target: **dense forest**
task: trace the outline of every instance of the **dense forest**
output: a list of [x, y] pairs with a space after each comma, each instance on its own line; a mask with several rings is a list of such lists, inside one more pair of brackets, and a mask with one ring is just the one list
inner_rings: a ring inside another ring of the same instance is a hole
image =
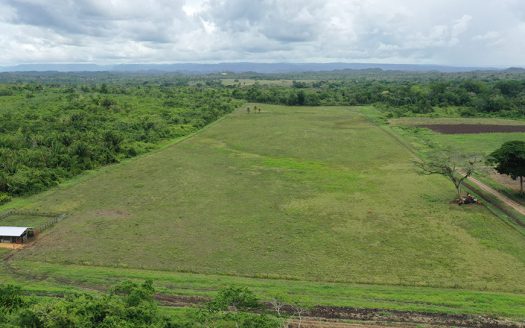
[[[414, 73], [366, 71], [308, 73], [291, 75], [265, 75], [252, 73], [219, 75], [142, 74], [92, 73], [0, 73], [0, 204], [13, 197], [38, 192], [83, 172], [147, 152], [157, 147], [164, 141], [190, 134], [247, 102], [293, 105], [375, 105], [383, 110], [387, 117], [422, 115], [484, 116], [525, 118], [525, 75], [520, 71], [487, 72], [446, 74], [442, 73]], [[296, 77], [302, 78], [287, 84], [277, 82]], [[239, 82], [250, 78], [249, 84]], [[223, 83], [227, 77], [232, 83]]]
[[98, 84], [86, 85], [26, 83], [0, 84], [0, 201], [6, 201], [11, 196], [37, 192], [82, 172], [144, 153], [154, 148], [162, 141], [184, 136], [197, 130], [238, 107], [241, 101], [232, 99], [228, 90], [206, 87], [179, 87], [155, 85]]

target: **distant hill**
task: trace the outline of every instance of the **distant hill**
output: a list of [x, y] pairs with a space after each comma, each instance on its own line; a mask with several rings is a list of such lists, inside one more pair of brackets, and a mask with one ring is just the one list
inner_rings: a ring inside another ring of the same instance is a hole
[[[392, 64], [346, 63], [260, 63], [238, 62], [236, 63], [224, 63], [208, 64], [190, 63], [168, 64], [128, 64], [108, 65], [86, 64], [24, 64], [12, 66], [0, 66], [0, 72], [15, 72], [44, 71], [71, 72], [95, 72], [99, 71], [118, 72], [177, 72], [195, 74], [204, 74], [222, 72], [226, 72], [241, 73], [245, 72], [266, 73], [286, 73], [347, 70], [380, 69], [387, 71], [430, 72], [443, 72], [448, 73], [459, 72], [484, 71], [501, 70], [493, 67], [463, 67], [432, 65]], [[511, 68], [508, 70], [515, 70], [519, 68]]]
[[525, 73], [525, 69], [520, 67], [511, 67], [507, 69], [506, 68], [505, 72], [512, 73]]

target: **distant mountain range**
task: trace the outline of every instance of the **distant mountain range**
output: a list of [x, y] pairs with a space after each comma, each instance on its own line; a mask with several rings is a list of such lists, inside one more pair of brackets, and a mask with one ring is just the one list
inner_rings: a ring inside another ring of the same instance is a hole
[[[430, 72], [443, 72], [447, 73], [479, 71], [496, 71], [505, 69], [493, 67], [463, 67], [432, 65], [392, 64], [345, 63], [261, 63], [239, 62], [235, 63], [201, 64], [197, 63], [165, 64], [128, 64], [108, 65], [86, 64], [24, 64], [12, 66], [0, 66], [0, 72], [25, 72], [38, 71], [75, 72], [173, 72], [196, 74], [203, 74], [224, 72], [241, 73], [247, 72], [264, 73], [288, 73], [345, 70], [379, 69], [387, 71]], [[517, 71], [515, 70], [525, 71], [523, 68], [510, 68], [506, 70]]]

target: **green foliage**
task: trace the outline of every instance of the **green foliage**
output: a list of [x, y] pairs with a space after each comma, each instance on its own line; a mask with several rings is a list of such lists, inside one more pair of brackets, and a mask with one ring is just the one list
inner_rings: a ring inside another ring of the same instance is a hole
[[[0, 98], [0, 204], [9, 200], [9, 196], [29, 194], [44, 190], [82, 172], [138, 155], [155, 148], [161, 141], [187, 135], [232, 111], [241, 103], [231, 99], [229, 90], [212, 88], [180, 87], [166, 87], [159, 84], [145, 85], [103, 84], [99, 87], [87, 88], [77, 85], [44, 85], [37, 83], [23, 84], [9, 84], [2, 86], [14, 96]], [[29, 88], [32, 93], [32, 98], [21, 97]]]
[[500, 174], [504, 174], [509, 175], [514, 179], [521, 176], [525, 176], [525, 142], [521, 141], [508, 141], [503, 144], [500, 148], [489, 155], [489, 163], [496, 164], [495, 168]]
[[453, 76], [423, 81], [413, 78], [402, 80], [384, 80], [378, 79], [362, 80], [347, 80], [343, 79], [329, 80], [323, 80], [311, 83], [293, 81], [292, 87], [256, 84], [234, 90], [232, 96], [254, 102], [288, 105], [364, 105], [375, 104], [382, 105], [385, 111], [393, 116], [410, 116], [416, 114], [422, 114], [429, 115], [437, 112], [440, 108], [455, 107], [460, 108], [462, 115], [467, 116], [494, 115], [508, 117], [525, 117], [525, 80], [489, 79], [482, 80], [475, 78], [466, 79]]
[[0, 193], [0, 205], [4, 204], [10, 201], [11, 201], [12, 197], [9, 195], [5, 193]]
[[231, 308], [238, 310], [245, 310], [257, 308], [259, 306], [258, 301], [256, 297], [253, 292], [248, 289], [244, 287], [236, 287], [233, 286], [220, 290], [218, 294], [212, 302], [208, 303], [208, 309], [211, 311], [222, 311], [227, 310]]
[[98, 74], [73, 74], [44, 75], [42, 83], [31, 80], [30, 76], [11, 77], [13, 82], [0, 85], [0, 186], [0, 193], [16, 196], [38, 192], [85, 171], [141, 154], [154, 148], [164, 140], [187, 135], [231, 111], [243, 101], [302, 106], [333, 105], [360, 105], [377, 104], [391, 117], [418, 115], [436, 115], [446, 108], [453, 108], [462, 116], [486, 115], [512, 117], [525, 117], [525, 83], [521, 75], [480, 78], [476, 76], [438, 76], [434, 78], [409, 76], [395, 79], [379, 79], [374, 72], [363, 72], [353, 80], [341, 73], [337, 78], [309, 81], [291, 81], [290, 85], [278, 84], [222, 85], [220, 80], [210, 77], [203, 78], [203, 82], [191, 83], [189, 77], [141, 77]]
[[[97, 296], [85, 294], [69, 295], [62, 299], [56, 300], [27, 302], [23, 299], [20, 288], [9, 285], [0, 287], [0, 327], [43, 328], [75, 328], [79, 327], [88, 328], [94, 327], [113, 328], [130, 327], [175, 328], [183, 328], [211, 326], [225, 327], [232, 323], [238, 323], [241, 327], [252, 328], [272, 328], [280, 326], [280, 321], [275, 318], [264, 315], [237, 311], [233, 312], [225, 311], [218, 314], [190, 308], [183, 316], [168, 316], [160, 312], [157, 304], [154, 300], [155, 291], [151, 280], [140, 284], [129, 281], [125, 281], [111, 289], [107, 295]], [[219, 293], [216, 303], [231, 302], [239, 304], [239, 309], [249, 310], [254, 308], [252, 302], [256, 302], [252, 292], [246, 289], [231, 288]]]
[[9, 285], [1, 286], [0, 284], [0, 309], [6, 312], [11, 312], [23, 306], [24, 302], [21, 293], [21, 289], [17, 286]]
[[523, 178], [525, 175], [525, 142], [521, 141], [509, 141], [504, 143], [501, 147], [489, 155], [489, 163], [495, 164], [495, 168], [498, 173], [508, 175], [515, 180], [520, 177], [521, 192], [523, 192]]
[[153, 301], [153, 296], [155, 291], [153, 287], [153, 283], [151, 280], [147, 280], [141, 285], [128, 281], [122, 283], [116, 286], [112, 289], [112, 293], [122, 296], [127, 304], [131, 306], [135, 306], [139, 304], [144, 301]]
[[275, 328], [283, 326], [279, 319], [262, 314], [263, 315], [255, 315], [250, 313], [242, 312], [239, 313], [235, 313], [230, 316], [234, 321], [238, 323], [238, 327], [249, 328]]
[[210, 321], [233, 322], [236, 327], [255, 328], [267, 328], [280, 327], [281, 323], [279, 319], [265, 315], [254, 314], [249, 312], [261, 308], [256, 296], [252, 291], [245, 287], [239, 287], [231, 286], [226, 288], [221, 289], [211, 302], [206, 305], [206, 311], [200, 311], [198, 321], [202, 323], [206, 326]]

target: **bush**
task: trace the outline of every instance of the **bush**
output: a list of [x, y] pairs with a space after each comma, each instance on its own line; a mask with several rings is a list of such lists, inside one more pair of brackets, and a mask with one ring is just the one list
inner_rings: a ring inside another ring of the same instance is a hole
[[208, 304], [208, 308], [212, 311], [223, 311], [232, 308], [236, 310], [244, 310], [253, 309], [259, 307], [259, 304], [257, 299], [253, 292], [246, 288], [232, 286], [224, 289], [220, 290], [217, 296]]
[[23, 300], [20, 287], [11, 285], [4, 286], [0, 286], [0, 308], [4, 311], [9, 313], [14, 311], [18, 309], [24, 305], [24, 300]]
[[0, 205], [7, 203], [10, 201], [11, 201], [12, 197], [9, 195], [5, 193], [0, 193]]
[[0, 327], [42, 328], [47, 327], [120, 328], [124, 327], [155, 328], [230, 327], [234, 326], [249, 328], [276, 328], [281, 326], [280, 320], [269, 315], [238, 311], [242, 309], [249, 310], [257, 307], [258, 303], [253, 293], [245, 288], [238, 288], [232, 287], [221, 290], [215, 299], [211, 302], [218, 311], [211, 311], [206, 308], [201, 309], [189, 308], [184, 311], [168, 316], [159, 311], [158, 305], [154, 299], [155, 290], [151, 281], [146, 281], [141, 284], [129, 281], [125, 281], [111, 289], [108, 294], [101, 296], [82, 294], [68, 295], [62, 299], [46, 299], [39, 302], [37, 298], [25, 302], [19, 287], [9, 285], [0, 287]]

